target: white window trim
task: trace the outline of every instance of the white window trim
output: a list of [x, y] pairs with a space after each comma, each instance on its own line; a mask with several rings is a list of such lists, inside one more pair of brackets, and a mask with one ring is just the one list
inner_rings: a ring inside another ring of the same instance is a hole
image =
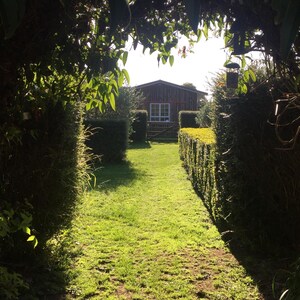
[[[150, 122], [163, 122], [164, 123], [172, 121], [170, 119], [170, 103], [150, 103]], [[167, 117], [168, 119], [168, 121], [161, 121], [161, 106], [164, 105], [168, 105], [168, 116], [162, 116], [165, 118]], [[152, 116], [152, 105], [159, 105], [159, 116]], [[153, 121], [152, 118], [153, 117], [159, 117], [159, 121]]]

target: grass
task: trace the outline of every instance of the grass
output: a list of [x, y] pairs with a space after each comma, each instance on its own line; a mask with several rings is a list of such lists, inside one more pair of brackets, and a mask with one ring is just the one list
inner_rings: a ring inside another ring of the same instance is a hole
[[151, 147], [131, 149], [128, 152], [128, 162], [118, 165], [106, 166], [96, 173], [98, 186], [87, 194], [78, 207], [76, 216], [70, 229], [61, 233], [57, 238], [48, 242], [55, 254], [63, 246], [65, 255], [60, 257], [61, 265], [64, 269], [69, 282], [63, 299], [187, 299], [252, 299], [263, 299], [256, 285], [246, 271], [230, 253], [224, 244], [215, 226], [211, 223], [209, 216], [202, 203], [194, 192], [179, 159], [178, 145], [174, 143], [152, 143]]

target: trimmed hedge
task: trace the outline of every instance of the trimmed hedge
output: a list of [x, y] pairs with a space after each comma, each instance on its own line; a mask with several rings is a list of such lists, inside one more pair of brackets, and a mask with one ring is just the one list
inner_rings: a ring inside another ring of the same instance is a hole
[[86, 142], [87, 146], [91, 149], [92, 153], [100, 157], [102, 162], [120, 162], [126, 159], [126, 152], [128, 144], [128, 122], [125, 120], [89, 120], [85, 122], [86, 127], [90, 129], [92, 133], [90, 137]]
[[130, 137], [130, 139], [134, 142], [145, 142], [147, 137], [147, 126], [148, 112], [145, 110], [138, 110], [134, 111], [134, 120], [132, 124], [132, 128], [133, 132]]
[[300, 173], [299, 146], [291, 151], [277, 150], [280, 145], [276, 137], [274, 128], [267, 122], [273, 107], [272, 99], [267, 97], [262, 99], [260, 95], [250, 95], [236, 99], [219, 99], [216, 104], [216, 118], [214, 123], [216, 135], [215, 144], [210, 137], [204, 137], [208, 129], [181, 129], [179, 134], [180, 154], [194, 187], [199, 193], [204, 202], [221, 231], [227, 232], [227, 238], [233, 241], [242, 242], [248, 249], [268, 251], [272, 253], [291, 248], [296, 248], [300, 243]]
[[198, 112], [199, 111], [180, 111], [179, 114], [179, 124], [180, 128], [199, 128], [199, 126], [196, 121], [197, 116]]
[[220, 208], [224, 216], [228, 216], [223, 224], [233, 230], [240, 228], [248, 239], [260, 243], [262, 248], [269, 247], [271, 251], [274, 245], [287, 247], [299, 245], [300, 241], [300, 172], [299, 147], [291, 151], [278, 150], [280, 144], [276, 137], [274, 127], [267, 122], [273, 109], [273, 99], [261, 90], [259, 95], [252, 94], [236, 99], [217, 99], [216, 110], [215, 130], [217, 138], [216, 143], [216, 175], [219, 196], [222, 200]]
[[215, 221], [217, 218], [217, 207], [216, 203], [217, 199], [216, 183], [215, 178], [215, 136], [211, 128], [184, 128], [179, 131], [179, 148], [180, 156], [183, 161], [186, 170], [195, 190], [196, 190]]
[[[37, 237], [41, 245], [54, 233], [63, 226], [67, 226], [72, 217], [73, 210], [77, 199], [81, 194], [85, 183], [88, 183], [86, 147], [84, 143], [85, 135], [82, 120], [82, 108], [80, 104], [68, 104], [65, 108], [62, 103], [49, 100], [37, 118], [26, 120], [20, 125], [21, 135], [21, 142], [8, 144], [1, 148], [0, 155], [1, 160], [0, 169], [2, 176], [0, 183], [0, 191], [2, 199], [1, 209], [12, 209], [17, 213], [24, 210], [33, 216], [32, 226], [37, 232]], [[22, 256], [27, 250], [30, 254], [32, 246], [28, 243], [23, 244], [24, 237], [18, 232], [6, 237], [10, 240], [2, 239], [0, 243], [0, 257], [2, 261], [7, 254], [11, 260], [28, 259]]]

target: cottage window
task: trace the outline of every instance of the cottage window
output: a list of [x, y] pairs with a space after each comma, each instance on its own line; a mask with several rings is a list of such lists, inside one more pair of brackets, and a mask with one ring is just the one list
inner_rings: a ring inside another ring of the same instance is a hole
[[168, 103], [151, 103], [150, 106], [150, 121], [156, 122], [154, 121], [161, 122], [169, 122], [170, 120], [170, 104]]

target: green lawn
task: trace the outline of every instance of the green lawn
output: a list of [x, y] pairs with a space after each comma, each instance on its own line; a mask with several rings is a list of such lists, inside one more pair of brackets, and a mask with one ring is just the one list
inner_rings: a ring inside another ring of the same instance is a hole
[[[253, 281], [226, 248], [216, 228], [211, 222], [202, 202], [194, 192], [179, 159], [177, 143], [152, 143], [150, 147], [129, 150], [127, 164], [107, 166], [97, 172], [97, 188], [86, 195], [79, 207], [71, 229], [62, 233], [60, 239], [64, 239], [69, 260], [67, 275], [70, 282], [67, 288], [67, 299], [228, 299], [263, 299]], [[55, 239], [50, 242], [55, 249]]]

